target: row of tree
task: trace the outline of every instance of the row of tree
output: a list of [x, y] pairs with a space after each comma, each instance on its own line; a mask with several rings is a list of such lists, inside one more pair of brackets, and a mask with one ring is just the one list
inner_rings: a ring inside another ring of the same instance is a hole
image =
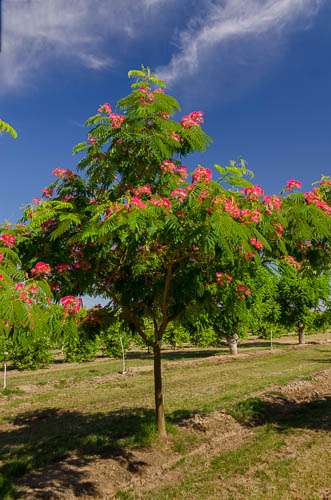
[[[176, 121], [173, 116], [181, 110], [177, 101], [164, 93], [165, 84], [152, 75], [149, 69], [128, 72], [136, 79], [130, 95], [120, 100], [114, 113], [109, 103], [100, 106], [96, 115], [87, 120], [86, 125], [90, 128], [87, 140], [76, 147], [75, 153], [84, 153], [76, 171], [54, 169], [55, 181], [27, 206], [21, 224], [3, 229], [2, 238], [13, 238], [27, 277], [41, 276], [47, 279], [56, 303], [61, 301], [68, 316], [78, 313], [77, 297], [86, 294], [108, 298], [107, 315], [117, 314], [121, 321], [153, 351], [156, 416], [160, 435], [165, 435], [161, 364], [161, 345], [171, 325], [181, 325], [190, 332], [202, 332], [211, 329], [233, 345], [245, 329], [249, 310], [258, 318], [261, 310], [266, 323], [278, 325], [281, 314], [293, 323], [294, 314], [300, 341], [314, 311], [327, 307], [329, 288], [331, 216], [331, 178], [324, 176], [311, 191], [301, 194], [299, 181], [290, 180], [280, 195], [265, 195], [261, 187], [252, 183], [252, 175], [242, 158], [226, 167], [213, 165], [217, 176], [213, 179], [211, 170], [199, 165], [191, 175], [181, 161], [190, 153], [196, 151], [203, 152], [212, 140], [202, 131], [203, 113], [196, 110]], [[279, 298], [274, 302], [273, 293]]]

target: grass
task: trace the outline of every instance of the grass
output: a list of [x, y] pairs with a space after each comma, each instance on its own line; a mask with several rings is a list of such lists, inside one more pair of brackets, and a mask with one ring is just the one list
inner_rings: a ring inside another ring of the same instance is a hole
[[[154, 422], [153, 371], [145, 371], [135, 376], [118, 376], [114, 379], [100, 378], [109, 374], [109, 362], [100, 359], [93, 364], [62, 366], [30, 373], [15, 373], [10, 379], [10, 394], [1, 393], [0, 398], [1, 415], [0, 420], [0, 497], [9, 500], [15, 498], [14, 480], [26, 472], [46, 466], [73, 454], [84, 459], [95, 456], [116, 456], [131, 448], [149, 446], [156, 441], [156, 431]], [[269, 356], [223, 362], [207, 361], [200, 364], [172, 365], [170, 360], [164, 373], [167, 426], [173, 452], [180, 454], [176, 467], [187, 474], [187, 478], [171, 490], [154, 492], [143, 498], [224, 498], [215, 496], [216, 489], [220, 487], [219, 473], [224, 469], [228, 481], [239, 474], [247, 474], [247, 464], [258, 461], [258, 456], [264, 456], [269, 465], [264, 471], [257, 466], [251, 479], [259, 496], [241, 496], [245, 492], [235, 491], [233, 498], [266, 498], [261, 485], [264, 473], [267, 481], [277, 461], [278, 452], [287, 460], [286, 453], [281, 452], [290, 437], [274, 423], [263, 426], [253, 443], [224, 456], [204, 470], [200, 479], [211, 496], [200, 496], [201, 492], [197, 485], [198, 477], [190, 478], [188, 471], [193, 459], [185, 456], [191, 448], [193, 437], [179, 429], [176, 423], [197, 413], [205, 413], [226, 408], [240, 421], [255, 424], [264, 417], [263, 406], [254, 393], [267, 390], [272, 391], [278, 386], [298, 378], [309, 380], [313, 373], [327, 367], [330, 360], [330, 347], [326, 345], [316, 345], [306, 349], [294, 350]], [[326, 437], [323, 432], [315, 429], [316, 435], [310, 436], [309, 449], [317, 463], [326, 465]], [[305, 421], [325, 414], [325, 409], [316, 401], [316, 406], [300, 409], [305, 415]], [[132, 492], [119, 491], [117, 498], [131, 498]], [[30, 385], [31, 391], [20, 392], [19, 385]], [[286, 430], [293, 426], [293, 437], [297, 431], [294, 420], [286, 426]], [[289, 462], [285, 472], [289, 477], [293, 473]], [[301, 450], [303, 454], [308, 446], [308, 440]], [[322, 451], [320, 460], [316, 452], [320, 447]], [[200, 461], [194, 467], [201, 472]], [[228, 495], [233, 493], [229, 484]], [[240, 469], [233, 468], [236, 463]]]
[[329, 468], [331, 438], [326, 431], [315, 432], [310, 431], [302, 435], [298, 429], [294, 428], [288, 423], [286, 428], [273, 425], [265, 425], [258, 429], [253, 440], [248, 444], [242, 446], [235, 450], [222, 453], [208, 466], [204, 466], [202, 460], [199, 465], [199, 469], [192, 472], [192, 464], [188, 463], [184, 471], [185, 461], [181, 462], [183, 479], [175, 484], [156, 490], [144, 493], [144, 500], [200, 500], [209, 499], [258, 500], [262, 498], [276, 500], [293, 499], [308, 500], [329, 499], [328, 493], [330, 485]]

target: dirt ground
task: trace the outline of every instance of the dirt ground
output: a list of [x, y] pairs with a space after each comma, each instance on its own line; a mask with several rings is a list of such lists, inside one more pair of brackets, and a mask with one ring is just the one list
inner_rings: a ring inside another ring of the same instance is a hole
[[[139, 498], [144, 498], [144, 490], [163, 486], [180, 480], [181, 470], [175, 466], [183, 455], [173, 450], [173, 443], [170, 439], [162, 444], [158, 443], [145, 449], [118, 449], [101, 458], [96, 456], [83, 460], [75, 456], [71, 457], [52, 465], [25, 475], [16, 484], [19, 494], [19, 498], [32, 500], [41, 499], [67, 500], [82, 499], [90, 499], [109, 500], [114, 499], [118, 490], [131, 488]], [[234, 449], [250, 441], [254, 435], [254, 426], [240, 424], [224, 411], [204, 415], [196, 415], [179, 423], [181, 432], [191, 436], [190, 447], [185, 453], [185, 457], [204, 457], [204, 464], [208, 464], [213, 458], [225, 451]], [[266, 405], [265, 421], [272, 421], [276, 419], [283, 418], [295, 411], [298, 405], [320, 400], [331, 394], [331, 367], [303, 380], [294, 381], [286, 385], [269, 388], [268, 392], [252, 395], [260, 398]], [[331, 430], [331, 422], [327, 415], [321, 425], [326, 430]]]

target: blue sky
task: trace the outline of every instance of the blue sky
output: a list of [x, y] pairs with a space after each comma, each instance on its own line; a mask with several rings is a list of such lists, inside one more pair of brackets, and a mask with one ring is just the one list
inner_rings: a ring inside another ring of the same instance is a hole
[[299, 179], [306, 189], [323, 174], [331, 174], [331, 57], [331, 1], [324, 0], [96, 0], [2, 0], [2, 51], [0, 55], [0, 117], [16, 128], [19, 137], [15, 140], [4, 135], [0, 139], [0, 162], [2, 175], [0, 203], [0, 219], [15, 222], [20, 214], [19, 207], [41, 193], [41, 189], [54, 180], [51, 173], [54, 168], [75, 168], [78, 159], [72, 156], [72, 147], [86, 138], [87, 131], [81, 126], [100, 104], [110, 102], [112, 106], [130, 91], [130, 82], [127, 77], [128, 70], [148, 65], [168, 83], [167, 92], [179, 99], [184, 114], [194, 110], [203, 110], [205, 114], [204, 129], [215, 141], [205, 154], [190, 156], [185, 163], [191, 170], [198, 163], [210, 168], [215, 163], [223, 165], [241, 155], [248, 161], [248, 167], [255, 172], [255, 181], [269, 193], [278, 192], [289, 179]]

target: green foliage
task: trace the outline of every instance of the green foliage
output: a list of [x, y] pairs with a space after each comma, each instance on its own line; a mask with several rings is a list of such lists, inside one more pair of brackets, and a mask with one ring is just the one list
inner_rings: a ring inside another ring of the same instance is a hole
[[28, 339], [28, 343], [21, 344], [18, 342], [13, 342], [8, 351], [9, 355], [8, 356], [16, 368], [20, 370], [32, 370], [45, 367], [49, 365], [52, 359], [51, 352], [51, 342], [46, 332], [42, 335], [36, 335], [31, 333], [23, 335]]
[[317, 313], [323, 314], [323, 310], [328, 302], [330, 290], [330, 279], [328, 274], [317, 275], [313, 273], [304, 275], [291, 271], [286, 274], [283, 274], [279, 282], [278, 288], [279, 292], [279, 302], [281, 310], [281, 314], [280, 319], [283, 325], [290, 331], [298, 327], [298, 323], [302, 323], [307, 332], [314, 331], [318, 320]]
[[13, 138], [17, 138], [17, 132], [8, 124], [0, 119], [0, 136], [2, 132], [5, 132], [11, 135]]
[[265, 407], [263, 402], [260, 398], [256, 397], [252, 397], [243, 401], [238, 402], [230, 408], [229, 412], [235, 419], [241, 423], [256, 425], [257, 424], [261, 424], [265, 416]]
[[123, 346], [126, 351], [129, 345], [129, 341], [130, 337], [126, 328], [122, 321], [116, 318], [106, 330], [102, 331], [100, 338], [100, 342], [102, 346], [103, 353], [107, 356], [111, 358], [118, 358], [122, 357], [122, 350], [121, 339], [122, 339]]
[[79, 336], [71, 338], [65, 341], [64, 346], [65, 360], [68, 362], [85, 362], [94, 360], [96, 358], [99, 348], [99, 338], [90, 339], [84, 332], [79, 332]]

